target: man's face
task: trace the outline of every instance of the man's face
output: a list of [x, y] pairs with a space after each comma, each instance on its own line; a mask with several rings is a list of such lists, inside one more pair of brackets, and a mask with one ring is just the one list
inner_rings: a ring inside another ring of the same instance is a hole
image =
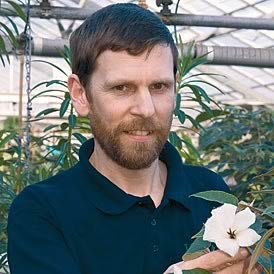
[[91, 78], [89, 91], [90, 103], [90, 112], [91, 126], [95, 139], [96, 145], [100, 145], [106, 155], [121, 166], [130, 169], [141, 169], [149, 167], [158, 157], [167, 139], [170, 129], [172, 121], [172, 116], [175, 104], [175, 81], [173, 71], [173, 60], [171, 50], [168, 46], [157, 45], [149, 52], [144, 52], [142, 55], [136, 56], [129, 55], [126, 51], [119, 52], [115, 52], [108, 50], [102, 53], [97, 60], [97, 66]]

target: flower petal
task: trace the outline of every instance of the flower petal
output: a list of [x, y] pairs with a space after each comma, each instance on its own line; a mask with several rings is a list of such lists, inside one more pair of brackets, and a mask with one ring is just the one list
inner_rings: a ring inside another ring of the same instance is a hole
[[218, 248], [223, 251], [230, 255], [231, 256], [235, 256], [239, 249], [239, 245], [237, 241], [234, 239], [228, 239], [222, 238], [224, 239], [219, 239], [215, 242]]
[[203, 240], [209, 241], [211, 242], [215, 242], [216, 239], [223, 238], [227, 237], [227, 231], [225, 227], [220, 222], [218, 218], [218, 216], [214, 215], [208, 219], [205, 224], [205, 230], [203, 236]]
[[233, 226], [233, 229], [239, 232], [246, 229], [255, 222], [256, 218], [256, 216], [249, 208], [245, 208], [245, 209], [241, 211], [236, 214], [235, 219]]
[[229, 228], [231, 228], [234, 223], [237, 207], [231, 204], [225, 204], [211, 211], [212, 215], [212, 216], [216, 217], [219, 223], [219, 226], [222, 226], [226, 232]]
[[240, 232], [236, 234], [236, 239], [239, 245], [239, 246], [243, 247], [247, 247], [252, 245], [258, 241], [261, 237], [255, 230], [248, 228], [248, 229], [241, 231]]

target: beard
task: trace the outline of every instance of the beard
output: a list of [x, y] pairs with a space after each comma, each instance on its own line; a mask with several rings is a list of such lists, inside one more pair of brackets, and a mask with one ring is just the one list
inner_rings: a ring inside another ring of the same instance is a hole
[[[94, 110], [91, 119], [91, 127], [94, 137], [108, 157], [121, 166], [128, 169], [135, 170], [147, 168], [158, 158], [167, 140], [172, 122], [172, 111], [165, 121], [161, 122], [150, 117], [148, 118], [135, 118], [128, 121], [122, 121], [115, 127], [108, 124], [100, 114], [95, 111]], [[140, 130], [152, 132], [152, 136], [148, 141], [142, 142], [132, 140], [127, 136], [127, 132], [132, 131], [137, 131]]]

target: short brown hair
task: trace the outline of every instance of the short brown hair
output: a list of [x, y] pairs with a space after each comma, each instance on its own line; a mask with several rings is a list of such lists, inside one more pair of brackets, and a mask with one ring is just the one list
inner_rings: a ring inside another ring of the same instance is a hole
[[171, 34], [168, 29], [157, 15], [148, 10], [144, 9], [137, 5], [129, 4], [115, 4], [107, 6], [99, 10], [86, 19], [72, 34], [70, 38], [71, 61], [72, 65], [72, 73], [77, 74], [82, 85], [86, 88], [89, 82], [90, 77], [95, 69], [96, 61], [99, 55], [106, 50], [119, 51], [126, 50], [129, 54], [136, 55], [141, 54], [147, 50], [150, 51], [156, 44], [163, 44], [171, 47], [174, 63], [174, 76], [177, 71], [177, 63], [178, 51]]

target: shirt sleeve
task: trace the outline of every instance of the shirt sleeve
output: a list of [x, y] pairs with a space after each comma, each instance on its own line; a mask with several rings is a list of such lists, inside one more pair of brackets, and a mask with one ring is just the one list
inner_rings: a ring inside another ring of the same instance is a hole
[[9, 213], [8, 224], [8, 261], [11, 274], [81, 274], [79, 267], [68, 248], [61, 232], [47, 215], [45, 210], [41, 207], [37, 207], [34, 203], [26, 199], [19, 199], [19, 202], [15, 201], [12, 205]]

